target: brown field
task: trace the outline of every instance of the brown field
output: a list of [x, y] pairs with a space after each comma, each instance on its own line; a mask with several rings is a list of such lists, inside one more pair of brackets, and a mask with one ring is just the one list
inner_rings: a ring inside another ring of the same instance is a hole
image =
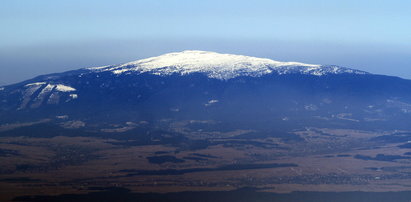
[[[245, 143], [228, 145], [216, 144], [200, 150], [181, 150], [173, 146], [157, 145], [127, 146], [115, 143], [119, 140], [90, 137], [64, 137], [42, 138], [4, 137], [0, 138], [0, 174], [0, 201], [6, 201], [22, 195], [55, 195], [71, 193], [85, 193], [93, 191], [95, 187], [124, 187], [136, 192], [167, 192], [232, 190], [243, 187], [257, 187], [269, 192], [285, 193], [295, 191], [411, 191], [411, 159], [396, 159], [391, 161], [373, 160], [365, 160], [353, 157], [359, 155], [374, 157], [378, 154], [403, 156], [411, 150], [398, 148], [399, 143], [383, 144], [367, 141], [371, 138], [390, 133], [385, 131], [380, 133], [342, 129], [330, 129], [308, 128], [306, 130], [294, 132], [305, 140], [298, 142], [284, 142], [277, 138], [251, 139], [256, 142], [279, 145], [278, 147], [266, 148]], [[160, 163], [150, 162], [146, 157], [165, 156], [173, 156], [179, 160]], [[296, 164], [296, 166], [270, 167], [251, 167], [245, 168], [223, 167], [229, 165], [267, 165], [276, 164], [283, 165]], [[238, 135], [248, 131], [231, 131], [220, 136], [222, 142], [232, 140]], [[190, 138], [214, 138], [220, 134], [202, 133], [196, 136], [180, 127], [180, 132], [186, 132]], [[141, 174], [141, 172], [155, 170], [185, 171], [175, 174]]]

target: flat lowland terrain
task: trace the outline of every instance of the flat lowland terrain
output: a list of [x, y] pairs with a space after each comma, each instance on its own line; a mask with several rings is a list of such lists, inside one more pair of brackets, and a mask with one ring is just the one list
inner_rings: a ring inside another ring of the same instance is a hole
[[[274, 133], [263, 133], [253, 130], [240, 130], [218, 131], [199, 127], [208, 122], [190, 121], [191, 125], [186, 122], [174, 122], [168, 125], [168, 133], [152, 134], [148, 140], [146, 135], [138, 132], [132, 133], [136, 138], [117, 138], [127, 133], [130, 129], [118, 126], [116, 130], [101, 130], [101, 136], [65, 135], [41, 137], [37, 136], [12, 136], [4, 135], [0, 137], [0, 201], [7, 201], [17, 197], [38, 195], [53, 196], [64, 194], [85, 194], [99, 192], [108, 188], [115, 187], [128, 190], [132, 193], [170, 193], [190, 191], [231, 191], [249, 187], [264, 192], [281, 194], [299, 191], [328, 192], [394, 192], [411, 190], [411, 145], [403, 139], [411, 134], [405, 131], [391, 131], [377, 132], [346, 129], [308, 128], [282, 134]], [[174, 132], [178, 132], [178, 140]]]

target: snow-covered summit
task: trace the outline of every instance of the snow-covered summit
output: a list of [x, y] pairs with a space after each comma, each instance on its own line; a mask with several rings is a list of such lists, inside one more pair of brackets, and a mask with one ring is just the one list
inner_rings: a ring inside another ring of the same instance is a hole
[[115, 74], [120, 74], [136, 72], [140, 73], [149, 72], [158, 75], [168, 75], [176, 73], [183, 74], [189, 74], [195, 72], [204, 73], [211, 78], [224, 79], [229, 79], [241, 76], [252, 76], [256, 77], [275, 72], [279, 74], [296, 73], [309, 74], [319, 76], [327, 74], [354, 73], [352, 74], [364, 74], [367, 72], [334, 66], [325, 66], [312, 64], [308, 64], [296, 62], [283, 62], [275, 61], [270, 59], [253, 57], [240, 55], [226, 54], [222, 54], [214, 52], [191, 50], [186, 51], [170, 53], [155, 57], [135, 61], [119, 65], [105, 66], [102, 67], [88, 68], [94, 71], [110, 71]]

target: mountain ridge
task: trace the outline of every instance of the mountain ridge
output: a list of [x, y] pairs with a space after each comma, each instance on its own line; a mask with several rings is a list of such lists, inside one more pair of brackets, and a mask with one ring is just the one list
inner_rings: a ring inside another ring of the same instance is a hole
[[297, 62], [282, 62], [269, 59], [241, 55], [227, 54], [223, 54], [215, 52], [192, 50], [187, 50], [180, 52], [174, 52], [122, 64], [118, 65], [111, 65], [99, 67], [87, 68], [87, 69], [100, 72], [107, 71], [117, 74], [132, 73], [143, 73], [147, 72], [159, 75], [169, 75], [175, 73], [182, 74], [188, 74], [198, 72], [206, 74], [209, 78], [213, 78], [225, 80], [234, 78], [240, 76], [251, 76], [256, 77], [267, 74], [274, 73], [282, 74], [295, 73], [299, 73], [320, 76], [328, 74], [339, 74], [343, 73], [362, 74], [368, 74], [368, 72], [332, 65], [326, 65], [308, 64]]

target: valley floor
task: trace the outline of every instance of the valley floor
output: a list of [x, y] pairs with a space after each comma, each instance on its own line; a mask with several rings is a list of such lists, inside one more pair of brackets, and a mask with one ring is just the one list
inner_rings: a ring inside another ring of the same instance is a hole
[[[329, 192], [388, 192], [411, 191], [411, 154], [408, 142], [392, 141], [399, 137], [390, 132], [376, 132], [341, 129], [313, 128], [292, 132], [297, 138], [293, 140], [275, 137], [259, 137], [244, 139], [241, 135], [253, 132], [240, 130], [223, 132], [201, 132], [195, 133], [177, 124], [173, 130], [178, 130], [192, 141], [191, 145], [158, 144], [136, 145], [130, 140], [121, 140], [114, 138], [56, 136], [51, 138], [29, 137], [0, 137], [0, 201], [7, 201], [17, 197], [38, 195], [53, 196], [64, 194], [84, 194], [98, 192], [114, 187], [128, 190], [132, 193], [144, 193], [148, 192], [165, 193], [192, 191], [233, 191], [247, 187], [256, 188], [259, 192], [286, 193], [298, 191]], [[410, 134], [403, 132], [401, 137]], [[207, 144], [203, 142], [198, 140], [207, 140]]]

